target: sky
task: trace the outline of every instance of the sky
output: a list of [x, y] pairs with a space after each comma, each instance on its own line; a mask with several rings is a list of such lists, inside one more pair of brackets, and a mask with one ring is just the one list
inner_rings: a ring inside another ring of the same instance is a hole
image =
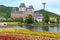
[[60, 15], [60, 0], [0, 0], [0, 5], [10, 6], [15, 7], [20, 7], [18, 6], [22, 3], [26, 3], [25, 4], [28, 8], [29, 5], [33, 5], [35, 11], [38, 10], [43, 9], [43, 7], [42, 3], [45, 2], [46, 2], [45, 9], [46, 10], [50, 11], [59, 15]]

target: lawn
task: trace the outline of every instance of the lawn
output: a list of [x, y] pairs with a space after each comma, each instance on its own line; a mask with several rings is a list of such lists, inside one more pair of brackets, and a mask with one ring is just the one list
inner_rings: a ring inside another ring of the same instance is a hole
[[14, 23], [15, 24], [19, 23], [17, 22], [6, 22], [9, 24], [13, 23], [12, 24]]

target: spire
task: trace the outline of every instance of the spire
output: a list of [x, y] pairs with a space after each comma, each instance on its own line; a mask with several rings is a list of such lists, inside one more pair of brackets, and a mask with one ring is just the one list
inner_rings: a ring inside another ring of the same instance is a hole
[[25, 4], [23, 3], [21, 3], [20, 7], [25, 7]]

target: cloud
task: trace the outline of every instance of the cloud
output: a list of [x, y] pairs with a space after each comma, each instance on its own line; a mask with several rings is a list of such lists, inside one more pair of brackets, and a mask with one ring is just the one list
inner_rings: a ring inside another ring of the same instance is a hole
[[57, 14], [60, 15], [60, 7], [59, 9], [57, 8], [46, 8], [46, 10]]
[[59, 9], [60, 11], [60, 0], [0, 0], [0, 5], [12, 6], [15, 7], [15, 6], [19, 7], [20, 3], [25, 3], [28, 8], [29, 5], [33, 5], [34, 9], [37, 10], [44, 8], [43, 7], [42, 2], [46, 2], [46, 10], [48, 10], [52, 12], [60, 14], [58, 13], [60, 13]]
[[0, 5], [11, 6], [18, 6], [20, 4], [21, 0], [0, 0]]
[[47, 0], [46, 3], [46, 10], [48, 10], [52, 12], [60, 15], [60, 0]]

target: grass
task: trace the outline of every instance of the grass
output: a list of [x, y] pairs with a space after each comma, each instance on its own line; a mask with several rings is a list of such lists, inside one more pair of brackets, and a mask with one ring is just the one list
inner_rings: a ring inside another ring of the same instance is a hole
[[6, 22], [9, 24], [18, 24], [20, 22]]
[[[6, 21], [7, 25], [11, 25], [18, 24], [21, 22], [7, 22]], [[0, 22], [3, 23], [5, 22]]]

